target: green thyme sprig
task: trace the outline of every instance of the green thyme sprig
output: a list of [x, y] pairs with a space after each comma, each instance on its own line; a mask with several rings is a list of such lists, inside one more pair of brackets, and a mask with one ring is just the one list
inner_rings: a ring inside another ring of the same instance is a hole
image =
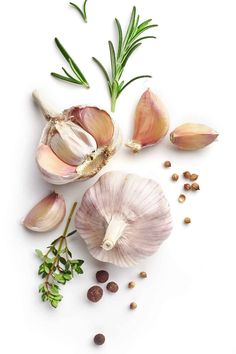
[[74, 3], [70, 2], [69, 4], [75, 8], [79, 13], [84, 21], [85, 22], [87, 23], [88, 22], [87, 19], [87, 13], [86, 9], [87, 1], [89, 0], [85, 0], [83, 5], [82, 9], [77, 5]]
[[58, 79], [72, 83], [83, 86], [87, 88], [89, 88], [89, 84], [85, 77], [75, 62], [65, 49], [58, 39], [56, 38], [55, 37], [55, 42], [57, 46], [57, 47], [68, 63], [74, 75], [75, 76], [70, 75], [67, 70], [63, 67], [62, 68], [66, 76], [61, 75], [54, 72], [51, 73], [52, 76]]
[[126, 83], [121, 79], [123, 72], [128, 61], [130, 57], [134, 52], [142, 43], [143, 40], [157, 37], [151, 36], [141, 36], [142, 33], [152, 28], [158, 26], [155, 24], [151, 24], [151, 18], [141, 23], [140, 22], [140, 17], [136, 14], [136, 9], [134, 6], [131, 16], [129, 24], [125, 35], [124, 36], [119, 20], [115, 19], [116, 24], [118, 33], [118, 44], [116, 52], [113, 44], [110, 40], [108, 43], [109, 45], [111, 68], [111, 74], [110, 76], [104, 67], [99, 60], [93, 57], [93, 60], [98, 64], [104, 75], [108, 84], [108, 88], [110, 93], [111, 99], [111, 109], [114, 113], [117, 99], [126, 87], [134, 81], [138, 79], [152, 76], [148, 75], [142, 75], [135, 77]]
[[39, 267], [38, 274], [43, 278], [43, 282], [39, 285], [39, 292], [41, 295], [42, 301], [46, 302], [47, 300], [55, 309], [63, 297], [60, 293], [60, 288], [58, 284], [65, 284], [73, 278], [75, 273], [80, 274], [84, 274], [81, 266], [85, 261], [78, 259], [72, 259], [72, 254], [68, 247], [67, 238], [71, 236], [77, 232], [75, 230], [69, 233], [68, 232], [69, 225], [76, 207], [77, 203], [74, 203], [67, 221], [63, 234], [53, 241], [44, 255], [40, 249], [35, 251], [37, 255], [42, 261], [41, 265]]

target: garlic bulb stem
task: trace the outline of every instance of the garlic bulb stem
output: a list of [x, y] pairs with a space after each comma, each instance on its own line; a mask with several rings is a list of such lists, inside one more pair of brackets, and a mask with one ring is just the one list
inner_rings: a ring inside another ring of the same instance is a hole
[[34, 90], [32, 94], [34, 100], [41, 110], [46, 119], [49, 120], [53, 117], [59, 116], [60, 114], [52, 105], [47, 102], [47, 100], [42, 93], [37, 90]]
[[127, 224], [120, 216], [116, 215], [114, 215], [111, 219], [110, 223], [109, 223], [107, 228], [106, 233], [101, 246], [105, 251], [109, 251], [113, 249], [115, 246], [117, 242], [122, 235], [124, 230], [127, 225]]

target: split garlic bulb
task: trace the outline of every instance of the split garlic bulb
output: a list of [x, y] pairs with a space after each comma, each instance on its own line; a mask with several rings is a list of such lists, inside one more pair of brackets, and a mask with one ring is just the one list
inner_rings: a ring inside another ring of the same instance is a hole
[[40, 93], [34, 90], [33, 97], [40, 107], [44, 115], [48, 122], [43, 131], [37, 151], [36, 159], [39, 168], [45, 180], [53, 184], [59, 185], [69, 183], [78, 180], [84, 180], [96, 175], [114, 153], [120, 142], [120, 136], [119, 129], [115, 127], [111, 118], [107, 112], [95, 107], [86, 107], [78, 106], [69, 108], [60, 113], [57, 112], [49, 106]]
[[169, 235], [172, 228], [172, 224], [169, 205], [159, 184], [153, 180], [145, 178], [132, 174], [126, 174], [122, 172], [110, 172], [103, 174], [93, 186], [88, 189], [76, 214], [75, 223], [80, 235], [87, 244], [89, 252], [97, 259], [104, 262], [109, 262], [121, 267], [125, 267], [132, 266], [140, 262], [144, 258], [151, 255], [156, 252], [160, 245]]
[[157, 143], [167, 134], [169, 127], [169, 117], [167, 111], [162, 101], [149, 89], [144, 92], [139, 101], [136, 109], [134, 131], [132, 140], [127, 143], [126, 146], [132, 149], [135, 153], [146, 147], [153, 145]]

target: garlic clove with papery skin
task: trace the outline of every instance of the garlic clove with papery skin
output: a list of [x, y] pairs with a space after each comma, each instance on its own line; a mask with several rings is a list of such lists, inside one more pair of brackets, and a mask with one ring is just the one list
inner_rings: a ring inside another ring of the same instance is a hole
[[137, 152], [146, 147], [153, 145], [157, 143], [167, 134], [169, 127], [169, 117], [166, 109], [160, 99], [148, 88], [141, 97], [137, 106], [135, 116], [135, 124], [133, 136], [132, 140], [126, 144], [129, 147], [134, 151], [132, 152]]
[[32, 231], [39, 232], [43, 232], [50, 231], [57, 227], [63, 220], [65, 216], [66, 211], [66, 207], [64, 199], [62, 196], [54, 192], [49, 195], [43, 199], [35, 206], [31, 210], [27, 215], [23, 221], [23, 225], [28, 229]]
[[203, 124], [190, 123], [186, 123], [176, 128], [170, 135], [170, 141], [178, 148], [182, 150], [197, 150], [203, 148], [208, 145], [212, 143], [217, 138], [219, 134], [215, 131], [209, 127]]
[[159, 184], [153, 180], [121, 172], [109, 172], [102, 175], [99, 179], [93, 186], [88, 189], [83, 198], [80, 206], [76, 214], [75, 223], [80, 235], [86, 243], [89, 251], [94, 257], [101, 261], [111, 263], [123, 267], [127, 267], [139, 263], [142, 259], [155, 253], [161, 244], [169, 235], [172, 229], [172, 222], [169, 205]]
[[113, 155], [119, 147], [120, 141], [120, 130], [114, 123], [108, 113], [96, 107], [81, 107], [83, 106], [72, 107], [59, 113], [45, 102], [44, 98], [38, 91], [34, 91], [33, 95], [34, 99], [41, 109], [45, 117], [48, 121], [43, 131], [38, 148], [36, 157], [37, 163], [44, 179], [53, 184], [66, 184], [78, 180], [85, 180], [97, 174]]

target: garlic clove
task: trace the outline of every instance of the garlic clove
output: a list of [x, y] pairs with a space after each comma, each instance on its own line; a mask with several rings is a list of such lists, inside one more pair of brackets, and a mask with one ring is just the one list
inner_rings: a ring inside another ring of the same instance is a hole
[[97, 182], [87, 190], [82, 200], [81, 206], [77, 212], [75, 223], [80, 235], [86, 243], [89, 251], [93, 256], [101, 261], [112, 263], [119, 266], [124, 267], [132, 266], [138, 263], [144, 258], [151, 255], [156, 252], [160, 245], [170, 234], [172, 227], [172, 223], [169, 205], [158, 183], [152, 180], [131, 174], [127, 174], [120, 172], [109, 172], [101, 176]]
[[215, 131], [209, 127], [203, 124], [186, 123], [176, 128], [170, 135], [170, 139], [173, 144], [178, 148], [184, 150], [195, 150], [203, 148], [211, 143], [217, 138], [219, 134]]
[[57, 157], [48, 145], [40, 144], [37, 150], [37, 154], [36, 159], [37, 163], [44, 178], [46, 180], [50, 183], [57, 184], [65, 184], [71, 182], [77, 178], [76, 170], [76, 166], [71, 166], [65, 163]]
[[96, 107], [75, 107], [69, 110], [69, 116], [72, 121], [78, 124], [90, 134], [93, 136], [97, 143], [98, 147], [106, 146], [110, 145], [113, 137], [114, 131], [114, 125], [110, 116], [107, 112]]
[[169, 127], [169, 118], [166, 109], [160, 99], [148, 88], [141, 97], [136, 109], [135, 118], [135, 125], [133, 137], [131, 141], [126, 145], [129, 147], [135, 152], [139, 151], [143, 148], [157, 143], [167, 134]]
[[61, 223], [64, 218], [66, 211], [66, 207], [64, 199], [62, 196], [54, 192], [49, 195], [43, 199], [34, 207], [31, 210], [24, 219], [23, 224], [27, 229], [37, 232], [44, 232], [49, 231], [53, 229]]
[[97, 146], [95, 139], [89, 134], [80, 127], [72, 122], [68, 121], [64, 122], [63, 121], [59, 121], [55, 123], [55, 134], [50, 138], [50, 142], [49, 144], [54, 153], [64, 162], [70, 165], [78, 166], [81, 163], [94, 151], [96, 150]]

